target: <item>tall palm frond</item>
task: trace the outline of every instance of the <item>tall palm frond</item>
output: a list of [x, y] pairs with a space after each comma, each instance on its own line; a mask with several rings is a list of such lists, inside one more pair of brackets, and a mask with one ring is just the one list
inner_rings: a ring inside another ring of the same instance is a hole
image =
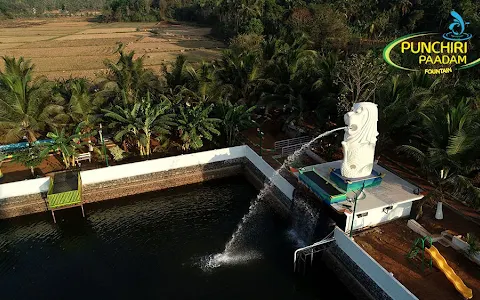
[[32, 80], [32, 74], [35, 67], [22, 58], [16, 59], [15, 58], [3, 57], [5, 64], [5, 71], [0, 73], [0, 142], [6, 143], [13, 142], [17, 142], [24, 138], [33, 143], [49, 127], [55, 127], [66, 123], [68, 117], [64, 112], [63, 107], [51, 99], [51, 94], [52, 84], [43, 78]]

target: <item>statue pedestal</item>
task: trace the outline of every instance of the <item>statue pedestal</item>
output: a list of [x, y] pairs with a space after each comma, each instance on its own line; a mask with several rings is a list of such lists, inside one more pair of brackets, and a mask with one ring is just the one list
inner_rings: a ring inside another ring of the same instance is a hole
[[350, 191], [356, 191], [362, 189], [362, 187], [366, 188], [368, 187], [372, 187], [380, 185], [385, 175], [374, 170], [372, 170], [372, 173], [368, 176], [357, 178], [346, 178], [341, 175], [341, 169], [331, 169], [330, 175], [330, 179], [340, 188], [347, 192]]

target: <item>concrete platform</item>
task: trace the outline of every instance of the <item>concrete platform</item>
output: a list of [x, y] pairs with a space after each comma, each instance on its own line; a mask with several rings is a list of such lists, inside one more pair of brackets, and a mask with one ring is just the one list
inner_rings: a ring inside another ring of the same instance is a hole
[[[376, 172], [384, 174], [383, 180], [380, 185], [367, 188], [358, 196], [353, 229], [361, 229], [365, 227], [374, 226], [398, 218], [407, 216], [410, 214], [412, 202], [423, 198], [418, 187], [404, 180], [395, 174], [380, 166], [375, 164], [374, 169]], [[345, 231], [349, 232], [352, 222], [355, 196], [354, 192], [347, 192], [347, 200], [331, 204], [331, 207], [338, 212], [346, 215], [347, 219]], [[309, 166], [314, 168], [316, 172], [332, 185], [338, 188], [330, 179], [330, 171], [341, 167], [342, 160]], [[294, 173], [297, 177], [299, 173]]]

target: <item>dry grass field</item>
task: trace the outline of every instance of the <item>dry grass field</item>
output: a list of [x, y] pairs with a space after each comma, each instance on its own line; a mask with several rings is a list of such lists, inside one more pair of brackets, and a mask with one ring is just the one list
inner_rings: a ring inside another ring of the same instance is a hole
[[88, 22], [87, 18], [72, 17], [67, 18], [24, 20], [14, 20], [2, 21], [0, 25], [0, 56], [8, 56], [23, 57], [32, 61], [36, 66], [36, 75], [46, 75], [49, 79], [76, 77], [92, 77], [105, 69], [104, 61], [107, 59], [116, 60], [115, 52], [118, 42], [125, 43], [127, 51], [134, 50], [137, 56], [145, 56], [145, 66], [158, 72], [163, 64], [174, 60], [177, 55], [184, 54], [192, 61], [211, 60], [217, 57], [224, 44], [209, 37], [210, 28], [176, 25], [165, 23], [111, 23], [107, 24]]

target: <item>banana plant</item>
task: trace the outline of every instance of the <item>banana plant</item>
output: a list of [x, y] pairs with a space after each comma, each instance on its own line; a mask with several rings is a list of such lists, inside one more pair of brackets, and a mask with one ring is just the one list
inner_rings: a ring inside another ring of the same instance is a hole
[[66, 132], [64, 127], [60, 130], [56, 129], [55, 132], [49, 132], [46, 136], [54, 141], [47, 145], [43, 151], [44, 153], [48, 153], [51, 151], [59, 151], [62, 155], [63, 163], [67, 169], [75, 165], [75, 158], [78, 154], [79, 149], [84, 146], [88, 144], [88, 141], [84, 141], [97, 134], [94, 132], [90, 132], [87, 134], [82, 134], [81, 132], [83, 125], [81, 124], [76, 127], [74, 134], [70, 135]]

